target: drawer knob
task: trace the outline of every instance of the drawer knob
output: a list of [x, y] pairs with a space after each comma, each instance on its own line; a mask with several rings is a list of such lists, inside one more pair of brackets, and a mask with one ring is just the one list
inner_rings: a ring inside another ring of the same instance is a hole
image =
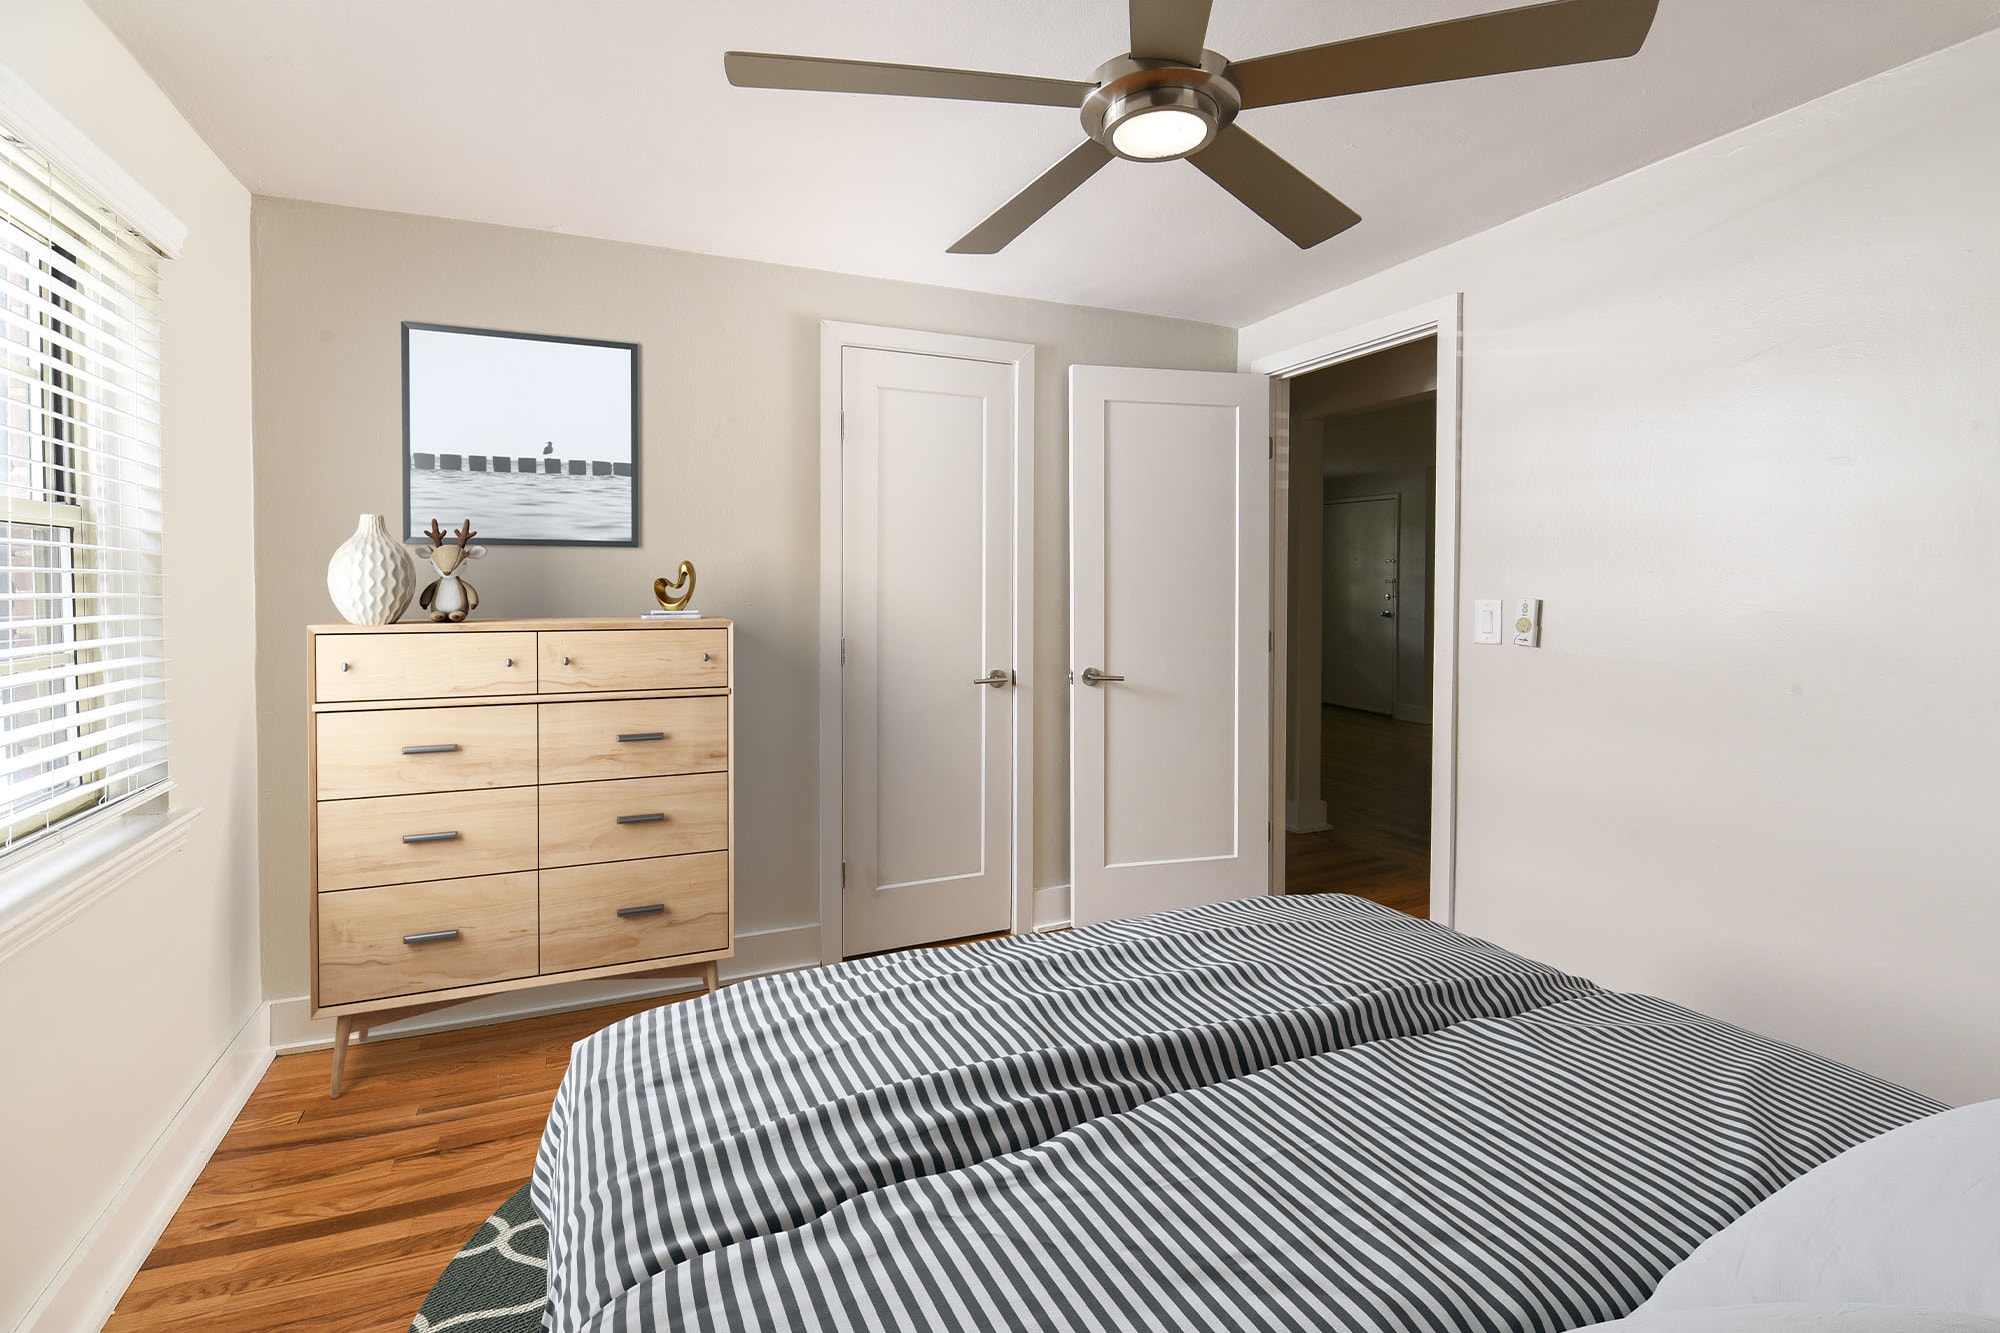
[[503, 666], [510, 669], [514, 664], [514, 658], [508, 657], [504, 659]]
[[615, 817], [618, 825], [627, 825], [663, 822], [667, 821], [667, 815], [662, 812], [622, 815]]
[[420, 745], [402, 747], [402, 755], [420, 755], [450, 753], [456, 752], [461, 748], [455, 743], [444, 743], [440, 744]]
[[617, 909], [616, 914], [619, 918], [630, 918], [664, 914], [668, 910], [664, 902], [650, 905], [624, 907]]
[[703, 661], [706, 662], [711, 660], [711, 655], [707, 652], [703, 652], [701, 656]]
[[417, 844], [445, 842], [459, 839], [461, 835], [459, 831], [442, 831], [438, 832], [403, 835], [402, 842], [406, 844]]
[[341, 662], [339, 665], [339, 669], [343, 674], [349, 671], [349, 663], [345, 662]]
[[667, 740], [667, 733], [660, 731], [654, 732], [628, 733], [618, 734], [617, 739], [619, 743], [626, 743], [662, 741]]
[[562, 665], [567, 666], [571, 665], [571, 658], [566, 655], [562, 657]]
[[413, 946], [459, 939], [460, 931], [455, 928], [449, 929], [406, 935], [402, 937], [405, 944]]

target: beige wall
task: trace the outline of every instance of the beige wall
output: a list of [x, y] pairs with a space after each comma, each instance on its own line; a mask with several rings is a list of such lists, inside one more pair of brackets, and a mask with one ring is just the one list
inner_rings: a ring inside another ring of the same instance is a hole
[[[264, 977], [272, 997], [306, 991], [303, 625], [336, 618], [323, 587], [326, 559], [364, 511], [401, 514], [400, 324], [403, 319], [624, 340], [641, 343], [643, 448], [640, 549], [497, 548], [473, 569], [483, 615], [636, 614], [650, 604], [650, 581], [687, 557], [699, 565], [701, 609], [739, 620], [739, 930], [815, 923], [819, 321], [835, 319], [1031, 342], [1038, 347], [1036, 446], [1036, 654], [1042, 675], [1066, 669], [1066, 368], [1072, 361], [1230, 369], [1235, 334], [1212, 326], [959, 292], [519, 230], [264, 199], [256, 201], [257, 521]], [[1038, 691], [1035, 884], [1067, 882], [1066, 693]]]
[[[1613, 985], [1661, 994], [1958, 1101], [2000, 1095], [2000, 689], [2000, 398], [2000, 245], [2000, 33], [1855, 86], [1244, 329], [1243, 362], [1456, 292], [1464, 293], [1458, 921], [1463, 928]], [[1473, 598], [1545, 598], [1542, 648], [1472, 644]]]
[[171, 769], [178, 805], [202, 808], [185, 848], [125, 883], [57, 932], [0, 963], [0, 1069], [5, 1069], [0, 1121], [0, 1329], [15, 1325], [257, 1004], [256, 780], [251, 522], [249, 197], [81, 0], [10, 0], [0, 7], [0, 57], [189, 226], [184, 255], [164, 265], [163, 397]]

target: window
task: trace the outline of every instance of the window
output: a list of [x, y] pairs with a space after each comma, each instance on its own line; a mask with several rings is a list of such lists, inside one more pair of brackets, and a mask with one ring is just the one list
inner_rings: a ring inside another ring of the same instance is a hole
[[162, 612], [158, 256], [150, 245], [41, 154], [0, 130], [0, 464], [6, 468], [0, 506], [0, 558], [4, 558], [6, 631], [0, 650], [0, 853], [18, 848], [62, 824], [158, 789], [166, 778]]

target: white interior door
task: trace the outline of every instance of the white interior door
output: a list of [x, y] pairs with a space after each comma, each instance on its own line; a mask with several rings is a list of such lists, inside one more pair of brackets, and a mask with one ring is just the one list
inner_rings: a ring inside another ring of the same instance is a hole
[[1386, 715], [1394, 713], [1397, 663], [1397, 617], [1400, 613], [1399, 582], [1399, 499], [1394, 495], [1340, 500], [1326, 503], [1324, 527], [1325, 559], [1322, 618], [1323, 702]]
[[849, 347], [843, 352], [842, 547], [842, 910], [843, 950], [848, 956], [1009, 929], [1012, 918], [1014, 638], [1014, 367], [995, 362]]
[[1265, 376], [1075, 365], [1071, 373], [1072, 909], [1078, 925], [1268, 892], [1270, 852], [1270, 384]]

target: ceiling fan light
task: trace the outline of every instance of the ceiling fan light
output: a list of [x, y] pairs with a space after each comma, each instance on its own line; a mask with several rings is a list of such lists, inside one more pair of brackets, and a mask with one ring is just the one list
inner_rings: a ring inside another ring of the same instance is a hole
[[1209, 124], [1194, 111], [1169, 107], [1142, 111], [1123, 120], [1112, 131], [1113, 143], [1119, 153], [1129, 158], [1145, 160], [1159, 160], [1183, 156], [1201, 146], [1208, 136]]
[[1138, 161], [1158, 161], [1186, 156], [1209, 144], [1218, 128], [1219, 116], [1215, 101], [1193, 88], [1169, 85], [1142, 89], [1112, 101], [1104, 120], [1102, 138], [1117, 155]]

